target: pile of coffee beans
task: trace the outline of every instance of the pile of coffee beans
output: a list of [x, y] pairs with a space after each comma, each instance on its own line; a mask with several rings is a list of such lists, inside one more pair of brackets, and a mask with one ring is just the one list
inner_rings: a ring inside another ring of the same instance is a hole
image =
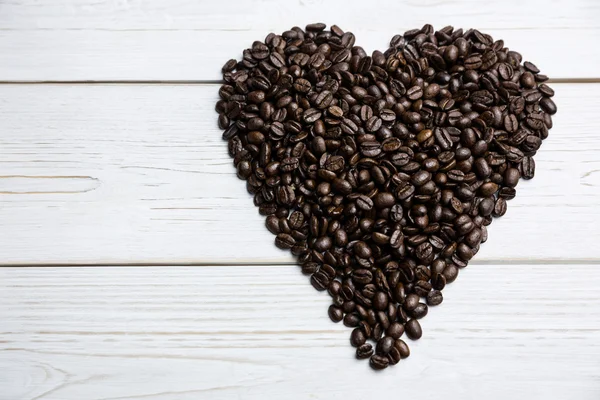
[[222, 67], [224, 82], [220, 89], [216, 110], [239, 178], [244, 180], [260, 213], [266, 217], [266, 226], [275, 236], [275, 245], [282, 249], [290, 249], [316, 289], [328, 292], [332, 299], [328, 317], [353, 329], [349, 339], [358, 359], [369, 359], [373, 369], [384, 369], [411, 354], [403, 336], [416, 341], [423, 335], [419, 320], [443, 301], [442, 289], [455, 279], [487, 239], [487, 224], [506, 213], [507, 201], [515, 197], [518, 180], [534, 178], [535, 164], [533, 158], [552, 125], [551, 115], [557, 112], [552, 89], [544, 83], [547, 79], [532, 62], [522, 62], [521, 54], [504, 47], [504, 42], [472, 29], [465, 31], [448, 26], [436, 32], [431, 24], [393, 37], [388, 50], [367, 55], [364, 49], [355, 45], [355, 36], [334, 25], [330, 29], [318, 22], [303, 29], [296, 27], [279, 35], [272, 34], [243, 51], [243, 60], [230, 60]]

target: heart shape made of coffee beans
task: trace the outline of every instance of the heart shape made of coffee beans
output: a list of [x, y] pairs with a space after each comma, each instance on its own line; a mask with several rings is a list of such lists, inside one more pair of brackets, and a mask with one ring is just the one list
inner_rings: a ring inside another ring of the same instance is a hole
[[402, 334], [415, 341], [423, 334], [418, 320], [443, 300], [441, 289], [454, 280], [487, 239], [487, 224], [506, 213], [506, 200], [514, 199], [519, 178], [530, 179], [534, 176], [534, 156], [552, 125], [551, 115], [556, 112], [552, 91], [534, 63], [523, 62], [520, 54], [504, 47], [504, 42], [472, 29], [465, 31], [448, 26], [436, 32], [431, 24], [393, 37], [386, 52], [374, 51], [371, 56], [355, 43], [355, 36], [333, 25], [328, 32], [325, 25], [317, 22], [302, 29], [295, 27], [279, 35], [272, 33], [243, 52], [242, 61], [230, 60], [222, 67], [224, 82], [220, 89], [216, 110], [239, 178], [244, 180], [279, 249], [291, 249], [316, 290], [327, 290], [332, 299], [328, 317], [353, 329], [350, 338], [358, 359], [369, 359], [373, 369], [384, 369], [411, 354]]

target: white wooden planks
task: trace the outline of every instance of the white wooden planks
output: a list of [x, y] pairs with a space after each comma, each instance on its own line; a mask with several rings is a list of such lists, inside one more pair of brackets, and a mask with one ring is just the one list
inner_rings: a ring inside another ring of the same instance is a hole
[[[553, 84], [559, 109], [551, 135], [536, 157], [538, 168], [534, 181], [519, 183], [517, 199], [510, 201], [507, 216], [491, 224], [489, 240], [457, 281], [444, 291], [445, 301], [422, 321], [425, 335], [419, 342], [410, 342], [412, 357], [384, 373], [373, 373], [365, 362], [356, 362], [348, 342], [349, 329], [330, 322], [326, 315], [328, 296], [315, 292], [286, 253], [276, 249], [243, 184], [236, 177], [215, 122], [216, 85], [0, 85], [0, 266], [66, 264], [72, 267], [0, 268], [0, 400], [191, 399], [337, 399], [402, 397], [423, 399], [596, 399], [600, 398], [600, 285], [598, 237], [600, 185], [599, 84]], [[57, 0], [0, 0], [0, 82], [81, 81], [215, 81], [223, 63], [268, 33], [320, 20], [353, 31], [366, 50], [385, 49], [392, 35], [427, 23], [479, 29], [501, 39], [553, 78], [569, 82], [599, 80], [600, 3], [594, 0], [519, 1], [437, 0], [404, 1], [314, 0], [232, 0], [226, 3], [206, 0]], [[120, 267], [84, 267], [80, 265], [116, 264]]]
[[[3, 85], [0, 94], [0, 197], [0, 219], [4, 227], [0, 232], [0, 264], [10, 264], [203, 263], [292, 263], [291, 255], [276, 248], [242, 181], [238, 180], [215, 120], [214, 104], [218, 86], [212, 85]], [[509, 202], [507, 215], [493, 223], [489, 230], [490, 240], [484, 245], [474, 261], [592, 260], [600, 257], [597, 239], [600, 211], [597, 206], [600, 193], [600, 138], [596, 114], [600, 104], [599, 85], [555, 84], [559, 109], [551, 134], [536, 157], [537, 171], [535, 180], [520, 183], [516, 199]]]
[[325, 293], [317, 293], [294, 266], [235, 266], [192, 268], [109, 267], [81, 268], [0, 268], [0, 400], [157, 399], [262, 399], [266, 398], [315, 399], [382, 398], [396, 392], [404, 398], [435, 399], [566, 399], [597, 400], [600, 389], [600, 274], [596, 265], [500, 265], [469, 266], [444, 292], [445, 301], [422, 320], [425, 336], [418, 342], [410, 342], [412, 357], [381, 373], [372, 372], [366, 362], [356, 362], [348, 340], [350, 329], [330, 322], [326, 314], [329, 298]]
[[357, 42], [369, 51], [387, 48], [390, 38], [395, 34], [430, 23], [439, 28], [449, 24], [467, 29], [475, 27], [505, 41], [507, 46], [520, 52], [554, 79], [598, 79], [600, 29], [596, 21], [600, 16], [600, 4], [593, 0], [517, 1], [486, 1], [484, 8], [478, 0], [441, 1], [437, 0], [417, 1], [305, 0], [284, 1], [268, 0], [236, 1], [229, 4], [207, 0], [151, 1], [68, 0], [42, 3], [32, 0], [14, 0], [0, 5], [0, 81], [109, 81], [186, 80], [203, 81], [220, 79], [220, 67], [228, 58], [241, 57], [242, 50], [272, 31], [281, 32], [293, 26], [321, 20], [329, 24], [335, 23], [357, 35]]

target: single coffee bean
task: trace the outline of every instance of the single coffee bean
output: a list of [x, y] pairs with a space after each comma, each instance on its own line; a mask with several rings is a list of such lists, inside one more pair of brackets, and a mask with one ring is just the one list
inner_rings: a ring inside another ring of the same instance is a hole
[[409, 314], [412, 318], [419, 319], [420, 319], [426, 316], [428, 312], [428, 308], [426, 304], [423, 303], [419, 303], [415, 309], [409, 312]]
[[276, 246], [280, 248], [281, 249], [290, 249], [294, 246], [296, 242], [295, 240], [291, 235], [283, 233], [281, 233], [277, 235], [275, 242]]
[[431, 290], [427, 295], [427, 304], [430, 306], [435, 306], [441, 304], [443, 300], [442, 292], [439, 290]]
[[360, 319], [358, 315], [353, 313], [349, 313], [344, 316], [343, 321], [344, 325], [348, 327], [355, 327], [359, 325]]
[[387, 328], [385, 332], [387, 336], [389, 336], [395, 339], [398, 339], [403, 335], [404, 331], [404, 326], [398, 322], [394, 322]]
[[350, 340], [352, 346], [355, 347], [359, 347], [363, 345], [366, 341], [366, 338], [364, 332], [359, 328], [355, 328], [352, 332]]
[[373, 306], [376, 310], [380, 310], [381, 311], [386, 309], [388, 304], [388, 295], [385, 293], [381, 292], [377, 292], [376, 294], [375, 292], [375, 296], [373, 299]]
[[500, 197], [501, 198], [498, 198], [495, 204], [494, 209], [492, 213], [492, 215], [496, 217], [500, 217], [504, 215], [506, 213], [507, 207], [506, 201], [504, 198]]
[[524, 157], [520, 165], [521, 172], [523, 179], [529, 180], [528, 179], [533, 179], [535, 172], [535, 163], [533, 158], [531, 157]]
[[331, 305], [328, 312], [330, 319], [334, 322], [340, 322], [343, 318], [344, 317], [343, 313], [341, 309], [333, 305]]
[[378, 340], [376, 348], [376, 354], [383, 355], [387, 355], [393, 347], [395, 342], [395, 341], [391, 336], [386, 336]]
[[494, 210], [495, 204], [493, 198], [489, 197], [488, 198], [484, 198], [479, 204], [479, 213], [483, 216], [487, 216], [491, 215]]
[[487, 182], [480, 186], [479, 191], [480, 195], [484, 197], [489, 197], [491, 196], [498, 191], [499, 186], [495, 183], [491, 182]]
[[372, 345], [368, 343], [366, 343], [357, 348], [356, 353], [356, 358], [359, 359], [367, 359], [371, 357], [374, 353], [374, 351]]
[[402, 358], [400, 352], [396, 347], [393, 347], [387, 355], [388, 361], [389, 359], [389, 365], [396, 365]]
[[322, 291], [326, 290], [330, 282], [330, 279], [324, 274], [319, 271], [318, 271], [312, 275], [310, 281], [311, 285], [318, 291]]
[[443, 275], [447, 283], [451, 283], [457, 278], [459, 271], [456, 265], [450, 264], [448, 265], [447, 265], [443, 272]]
[[404, 303], [404, 307], [407, 311], [411, 311], [415, 309], [418, 305], [420, 299], [418, 295], [414, 294], [410, 294], [405, 298]]
[[397, 339], [394, 344], [394, 347], [398, 350], [400, 354], [402, 359], [404, 359], [410, 356], [410, 350], [408, 346], [403, 340], [399, 339]]
[[354, 246], [354, 250], [356, 255], [359, 257], [363, 258], [367, 258], [371, 257], [372, 253], [371, 249], [370, 248], [366, 243], [362, 241], [358, 241]]
[[422, 330], [418, 320], [414, 319], [410, 319], [406, 324], [405, 328], [407, 336], [411, 339], [414, 340], [421, 338], [422, 334]]
[[520, 173], [518, 169], [516, 168], [508, 168], [505, 173], [504, 178], [504, 184], [505, 184], [509, 187], [513, 188], [517, 185], [520, 178]]
[[389, 364], [389, 359], [385, 356], [375, 354], [375, 355], [371, 356], [370, 361], [370, 366], [375, 370], [381, 370], [387, 368]]

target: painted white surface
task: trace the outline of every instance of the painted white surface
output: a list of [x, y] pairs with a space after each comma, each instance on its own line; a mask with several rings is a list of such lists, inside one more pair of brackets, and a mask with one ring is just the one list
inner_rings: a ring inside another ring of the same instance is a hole
[[564, 399], [597, 400], [600, 389], [600, 274], [597, 265], [506, 265], [474, 265], [461, 272], [458, 280], [444, 291], [445, 301], [422, 320], [424, 335], [418, 342], [407, 341], [413, 354], [406, 360], [380, 373], [373, 372], [366, 362], [356, 361], [348, 341], [350, 329], [330, 321], [326, 314], [329, 296], [316, 292], [295, 266], [175, 267], [0, 268], [0, 372], [0, 399], [102, 400], [115, 399], [358, 399], [362, 398], [473, 399]]
[[321, 21], [354, 32], [358, 42], [369, 51], [386, 49], [392, 36], [428, 23], [439, 29], [449, 24], [466, 29], [475, 27], [505, 42], [507, 46], [522, 53], [526, 59], [533, 62], [546, 74], [556, 79], [597, 77], [600, 60], [598, 20], [600, 16], [600, 3], [595, 0], [480, 1], [476, 0], [285, 0], [231, 0], [227, 2], [208, 0], [62, 0], [58, 1], [13, 0], [0, 2], [0, 80], [40, 81], [49, 80], [69, 81], [76, 80], [220, 80], [219, 71], [224, 62], [233, 57], [241, 57], [241, 52], [255, 40], [262, 39], [271, 31], [281, 32], [293, 26]]
[[[521, 1], [435, 0], [408, 1], [236, 0], [229, 1], [155, 0], [0, 0], [0, 81], [153, 81], [151, 85], [129, 84], [0, 84], [0, 266], [0, 339], [0, 400], [341, 399], [367, 398], [596, 400], [600, 398], [600, 122], [600, 84], [581, 82], [599, 79], [600, 3], [594, 0]], [[331, 323], [326, 315], [329, 297], [314, 290], [286, 253], [276, 249], [245, 188], [236, 177], [215, 122], [216, 85], [157, 85], [155, 81], [215, 81], [222, 63], [270, 31], [280, 31], [320, 19], [353, 31], [367, 50], [384, 49], [392, 35], [428, 22], [436, 26], [477, 27], [522, 53], [553, 78], [566, 82], [553, 84], [559, 109], [551, 134], [536, 157], [536, 179], [519, 183], [517, 198], [509, 202], [507, 215], [489, 226], [489, 240], [459, 279], [444, 291], [445, 301], [422, 320], [425, 335], [419, 342], [409, 342], [413, 355], [398, 366], [377, 374], [353, 357], [348, 328]], [[63, 268], [43, 267], [52, 264], [71, 265]]]

